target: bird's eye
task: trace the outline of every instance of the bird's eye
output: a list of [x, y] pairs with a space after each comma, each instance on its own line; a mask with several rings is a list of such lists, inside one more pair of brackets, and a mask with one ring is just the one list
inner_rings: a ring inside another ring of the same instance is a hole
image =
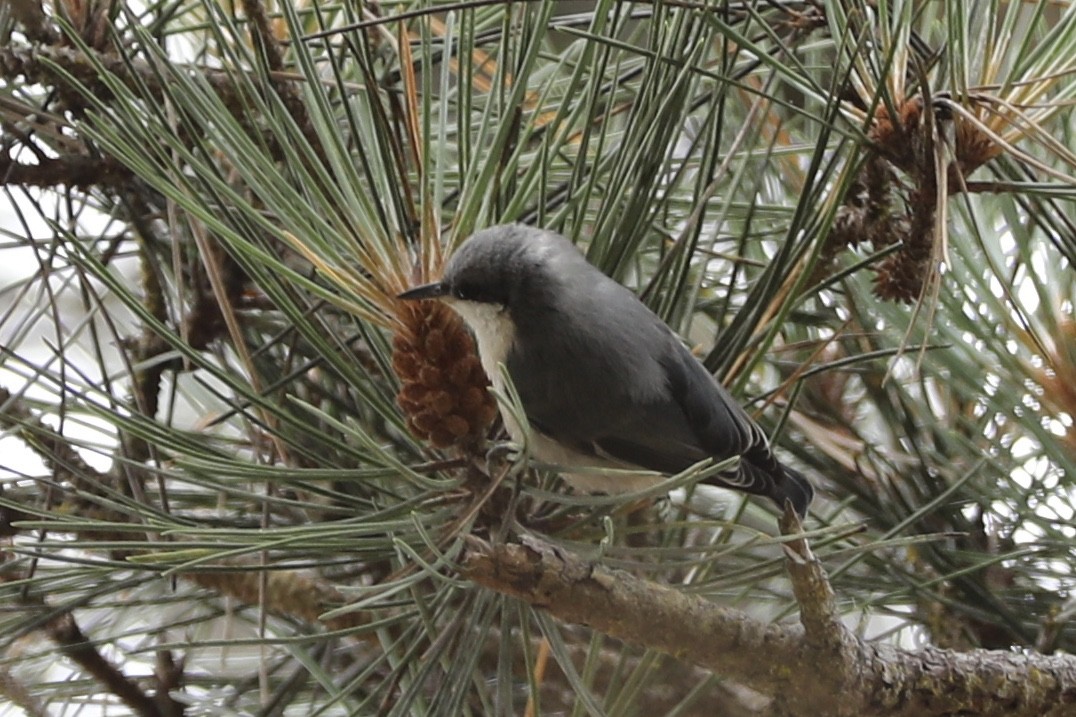
[[486, 300], [486, 293], [484, 285], [471, 281], [463, 281], [459, 282], [454, 282], [450, 291], [455, 299], [473, 302], [482, 302]]

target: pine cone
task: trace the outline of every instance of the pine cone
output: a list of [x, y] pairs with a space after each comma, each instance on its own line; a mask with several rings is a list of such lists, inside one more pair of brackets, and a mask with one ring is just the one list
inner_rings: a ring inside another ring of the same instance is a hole
[[440, 448], [463, 445], [477, 441], [493, 420], [497, 411], [494, 399], [487, 389], [489, 382], [478, 358], [473, 340], [459, 316], [442, 304], [434, 302], [423, 302], [416, 304], [400, 304], [398, 316], [401, 326], [393, 340], [393, 368], [403, 383], [396, 401], [407, 417], [408, 426], [413, 434]]
[[881, 299], [911, 304], [918, 300], [926, 283], [933, 272], [937, 270], [934, 257], [934, 213], [933, 195], [917, 191], [912, 195], [910, 203], [911, 213], [906, 219], [893, 225], [895, 229], [903, 233], [901, 249], [888, 257], [878, 267], [874, 291]]

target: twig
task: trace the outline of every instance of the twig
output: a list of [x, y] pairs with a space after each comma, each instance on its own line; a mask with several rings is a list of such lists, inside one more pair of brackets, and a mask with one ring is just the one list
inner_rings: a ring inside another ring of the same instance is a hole
[[370, 623], [370, 614], [365, 611], [347, 612], [322, 620], [321, 614], [347, 603], [346, 597], [330, 585], [292, 571], [263, 571], [256, 569], [257, 565], [235, 566], [234, 570], [222, 569], [181, 571], [179, 576], [203, 587], [219, 592], [247, 605], [257, 605], [261, 602], [259, 586], [263, 572], [267, 572], [268, 585], [266, 590], [265, 609], [272, 613], [304, 621], [313, 625], [322, 625], [331, 630], [355, 629]]
[[0, 155], [0, 184], [39, 187], [69, 186], [83, 189], [94, 186], [113, 186], [124, 185], [132, 180], [132, 173], [117, 161], [109, 157], [72, 156], [38, 159], [37, 164], [31, 165], [18, 163], [9, 156]]
[[265, 8], [261, 0], [242, 0], [243, 11], [251, 22], [252, 29], [251, 34], [254, 41], [264, 54], [269, 69], [273, 71], [280, 71], [284, 68], [283, 55], [280, 45], [272, 31]]
[[286, 108], [315, 154], [324, 167], [331, 166], [322, 143], [307, 111], [307, 105], [295, 82], [282, 80], [285, 68], [282, 44], [273, 33], [265, 7], [261, 0], [242, 0], [242, 7], [252, 26], [251, 33], [255, 46], [262, 50], [272, 83], [273, 90]]
[[145, 692], [114, 665], [106, 659], [81, 631], [72, 614], [67, 611], [49, 620], [44, 627], [47, 635], [59, 646], [61, 653], [71, 659], [141, 717], [168, 717], [158, 707], [157, 701]]
[[68, 480], [77, 487], [86, 485], [88, 479], [107, 484], [111, 482], [109, 478], [88, 465], [64, 437], [46, 425], [25, 406], [18, 396], [14, 396], [6, 389], [0, 386], [0, 428], [11, 429], [22, 439], [61, 480]]
[[171, 650], [163, 649], [157, 652], [156, 666], [154, 672], [156, 683], [156, 700], [163, 717], [181, 717], [184, 713], [183, 705], [170, 698], [170, 693], [183, 687], [185, 683], [185, 664], [183, 659], [176, 660]]
[[842, 622], [837, 607], [836, 598], [823, 567], [811, 550], [806, 538], [802, 536], [802, 525], [794, 510], [788, 505], [781, 519], [780, 526], [782, 534], [793, 537], [784, 544], [786, 567], [791, 580], [793, 591], [800, 608], [800, 620], [804, 628], [806, 641], [814, 649], [832, 653], [835, 657], [848, 651], [849, 645], [854, 639]]
[[48, 717], [49, 713], [42, 701], [37, 697], [5, 667], [0, 667], [0, 696], [7, 699], [9, 703], [22, 709], [28, 717]]
[[[16, 396], [0, 385], [0, 429], [9, 429], [37, 454], [44, 464], [53, 472], [54, 478], [52, 499], [56, 499], [67, 488], [62, 484], [67, 483], [74, 488], [73, 498], [77, 503], [79, 516], [94, 517], [105, 523], [129, 523], [133, 521], [132, 515], [117, 509], [109, 502], [94, 503], [86, 496], [101, 496], [108, 486], [123, 485], [113, 476], [98, 471], [84, 461], [66, 437], [46, 425]], [[0, 534], [14, 535], [18, 530], [10, 522], [32, 519], [34, 513], [28, 504], [26, 514], [11, 507], [0, 511]], [[125, 533], [106, 530], [87, 530], [80, 535], [98, 540], [126, 540], [129, 536]]]

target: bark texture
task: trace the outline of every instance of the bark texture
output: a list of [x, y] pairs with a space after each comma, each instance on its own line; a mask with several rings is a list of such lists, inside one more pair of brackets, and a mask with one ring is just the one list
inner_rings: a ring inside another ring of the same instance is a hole
[[[939, 716], [1058, 717], [1076, 714], [1076, 657], [982, 650], [958, 652], [927, 647], [913, 651], [862, 641], [841, 623], [827, 577], [804, 540], [791, 540], [787, 548], [789, 574], [801, 609], [800, 624], [767, 624], [736, 610], [596, 564], [533, 539], [496, 545], [472, 538], [463, 563], [465, 576], [478, 584], [542, 608], [563, 621], [586, 626], [622, 640], [656, 649], [774, 697], [773, 714], [791, 717], [928, 717]], [[786, 515], [786, 533], [799, 525]]]

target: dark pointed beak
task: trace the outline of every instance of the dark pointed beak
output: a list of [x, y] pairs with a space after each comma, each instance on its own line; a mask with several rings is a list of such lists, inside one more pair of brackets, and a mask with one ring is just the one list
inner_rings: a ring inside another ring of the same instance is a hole
[[410, 301], [415, 300], [436, 299], [444, 297], [448, 294], [448, 287], [442, 282], [435, 282], [412, 288], [399, 294], [397, 299]]

